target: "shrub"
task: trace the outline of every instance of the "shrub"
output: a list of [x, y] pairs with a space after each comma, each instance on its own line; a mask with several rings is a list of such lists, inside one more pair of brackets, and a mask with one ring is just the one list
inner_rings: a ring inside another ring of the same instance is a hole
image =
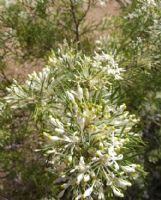
[[134, 115], [130, 115], [126, 110], [125, 105], [119, 105], [116, 97], [115, 102], [112, 97], [115, 86], [121, 78], [122, 69], [115, 62], [112, 56], [104, 53], [95, 55], [94, 57], [87, 57], [68, 48], [62, 47], [57, 54], [53, 52], [49, 59], [49, 66], [39, 73], [33, 73], [29, 78], [24, 85], [20, 85], [15, 81], [8, 90], [9, 94], [5, 97], [6, 105], [14, 112], [22, 111], [31, 113], [32, 118], [39, 133], [44, 139], [43, 151], [46, 156], [50, 156], [49, 163], [49, 168], [54, 178], [55, 198], [78, 199], [108, 199], [112, 199], [116, 196], [123, 197], [127, 187], [131, 185], [133, 181], [142, 170], [140, 165], [138, 164], [139, 160], [136, 154], [141, 145], [141, 141], [140, 134], [136, 132], [135, 126], [137, 121]]
[[[124, 78], [118, 90], [120, 93], [120, 100], [126, 103], [127, 106], [130, 110], [141, 118], [140, 122], [140, 126], [144, 132], [143, 137], [144, 141], [148, 144], [145, 156], [144, 157], [145, 167], [149, 174], [144, 182], [145, 189], [140, 186], [142, 193], [138, 193], [138, 188], [136, 189], [134, 199], [138, 198], [145, 199], [160, 199], [160, 191], [157, 189], [161, 186], [158, 180], [160, 180], [160, 143], [159, 145], [160, 137], [160, 93], [161, 89], [160, 85], [161, 79], [161, 73], [160, 68], [161, 62], [160, 55], [161, 47], [160, 43], [161, 39], [161, 25], [160, 27], [161, 19], [161, 2], [156, 0], [152, 1], [144, 0], [143, 1], [135, 0], [123, 11], [122, 16], [119, 16], [112, 21], [111, 29], [112, 29], [109, 41], [102, 42], [103, 48], [107, 52], [110, 48], [110, 51], [115, 53], [115, 57], [120, 65], [125, 69]], [[129, 194], [128, 199], [133, 198], [132, 196], [133, 190]], [[114, 31], [116, 26], [118, 31]], [[141, 195], [136, 197], [137, 194]], [[115, 22], [115, 25], [112, 23]]]

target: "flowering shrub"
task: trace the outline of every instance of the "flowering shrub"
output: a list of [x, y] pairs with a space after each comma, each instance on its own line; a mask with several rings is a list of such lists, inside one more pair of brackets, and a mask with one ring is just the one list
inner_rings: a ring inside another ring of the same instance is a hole
[[116, 100], [112, 101], [112, 95], [115, 87], [122, 78], [121, 72], [124, 70], [118, 67], [112, 56], [104, 53], [96, 54], [91, 58], [75, 52], [71, 49], [63, 47], [56, 55], [53, 51], [49, 59], [48, 67], [44, 68], [42, 72], [31, 74], [25, 85], [20, 85], [15, 81], [8, 90], [9, 94], [5, 98], [6, 105], [12, 110], [26, 109], [31, 112], [36, 123], [39, 128], [39, 132], [42, 133], [44, 140], [44, 146], [43, 150], [46, 156], [50, 156], [49, 165], [50, 163], [50, 170], [55, 178], [54, 184], [56, 189], [55, 195], [56, 199], [64, 197], [67, 199], [112, 199], [116, 196], [123, 197], [127, 187], [132, 185], [133, 179], [136, 179], [141, 168], [135, 156], [137, 147], [141, 144], [140, 134], [135, 132], [133, 128], [136, 124], [138, 120], [127, 112], [125, 105], [119, 105]]
[[[111, 26], [113, 30], [108, 41], [105, 38], [103, 42], [100, 43], [105, 52], [109, 50], [115, 54], [115, 58], [121, 66], [125, 69], [124, 78], [120, 85], [119, 90], [122, 101], [126, 103], [127, 107], [141, 118], [139, 125], [143, 131], [143, 138], [146, 142], [148, 144], [144, 158], [145, 167], [149, 174], [142, 184], [138, 184], [140, 189], [136, 188], [132, 188], [128, 198], [141, 199], [139, 198], [152, 199], [160, 199], [161, 197], [159, 187], [160, 189], [160, 178], [161, 170], [160, 163], [161, 159], [160, 155], [161, 149], [160, 142], [161, 138], [160, 134], [161, 130], [160, 121], [161, 121], [160, 94], [161, 89], [160, 85], [161, 81], [161, 58], [160, 54], [161, 50], [161, 26], [160, 28], [161, 20], [161, 1], [155, 0], [150, 1], [146, 0], [134, 0], [127, 8], [123, 10], [122, 15], [115, 19], [115, 26], [113, 20]], [[118, 31], [114, 30], [117, 26]], [[130, 197], [133, 195], [134, 193], [134, 197]]]
[[[23, 49], [22, 54], [28, 53], [36, 56], [48, 54], [51, 48], [57, 48], [64, 38], [71, 47], [75, 43], [75, 50], [64, 46], [51, 53], [47, 67], [40, 72], [31, 74], [25, 84], [19, 84], [15, 79], [7, 91], [8, 95], [3, 98], [0, 104], [0, 136], [1, 140], [0, 145], [2, 165], [14, 178], [12, 185], [20, 181], [19, 194], [23, 194], [21, 188], [35, 187], [36, 195], [33, 191], [26, 199], [91, 199], [117, 199], [124, 196], [124, 199], [142, 199], [157, 200], [161, 199], [160, 191], [161, 157], [161, 127], [160, 123], [161, 119], [160, 109], [161, 95], [161, 73], [160, 68], [161, 62], [161, 20], [161, 1], [155, 0], [117, 1], [125, 3], [119, 5], [127, 5], [118, 16], [104, 22], [103, 29], [108, 28], [107, 35], [103, 40], [96, 41], [97, 53], [91, 54], [91, 50], [95, 45], [92, 36], [84, 33], [89, 33], [84, 19], [79, 23], [85, 13], [81, 6], [88, 1], [76, 1], [54, 1], [50, 10], [51, 1], [32, 1], [31, 7], [21, 1], [16, 1], [6, 4], [3, 21], [7, 25], [8, 34], [2, 34], [0, 46], [3, 44], [4, 38], [12, 36], [17, 42], [15, 47]], [[141, 138], [147, 143], [145, 153], [140, 153]], [[142, 164], [148, 173], [144, 179], [138, 176], [142, 170]], [[28, 151], [31, 147], [34, 166], [28, 160]], [[27, 141], [34, 136], [37, 145], [33, 146], [33, 141], [29, 145]], [[91, 1], [93, 6], [99, 3], [104, 6], [104, 1]], [[15, 193], [9, 191], [11, 198]], [[27, 143], [27, 147], [23, 146], [22, 142]], [[128, 113], [135, 113], [137, 117]], [[83, 53], [76, 51], [82, 49]], [[138, 131], [142, 129], [143, 135]], [[89, 56], [84, 56], [85, 51]], [[18, 196], [16, 200], [22, 198]]]

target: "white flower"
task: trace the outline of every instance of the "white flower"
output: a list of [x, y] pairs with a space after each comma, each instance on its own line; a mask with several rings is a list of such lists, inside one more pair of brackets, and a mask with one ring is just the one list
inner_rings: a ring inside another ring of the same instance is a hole
[[71, 155], [69, 156], [68, 157], [68, 161], [71, 162], [72, 162], [73, 159]]
[[84, 157], [81, 156], [80, 158], [79, 165], [79, 170], [81, 171], [85, 171], [86, 167], [84, 160]]
[[136, 171], [136, 169], [137, 165], [133, 164], [132, 164], [128, 166], [122, 166], [123, 171], [127, 172], [128, 173], [132, 173]]
[[62, 140], [60, 137], [56, 136], [52, 136], [47, 133], [43, 133], [43, 135], [49, 139], [51, 141], [55, 141], [53, 142], [57, 141]]
[[79, 84], [78, 87], [77, 98], [81, 101], [83, 98], [83, 90], [80, 86]]
[[52, 125], [56, 127], [55, 130], [56, 132], [61, 134], [65, 132], [64, 130], [64, 126], [63, 125], [60, 121], [60, 120], [55, 118], [50, 115], [49, 118]]
[[50, 119], [51, 124], [62, 129], [64, 128], [63, 124], [59, 121], [61, 120], [55, 118], [50, 115], [49, 117]]
[[126, 188], [127, 186], [131, 186], [132, 184], [130, 182], [120, 178], [118, 178], [116, 184], [117, 182], [117, 186], [122, 188]]
[[77, 178], [77, 184], [79, 185], [83, 178], [84, 178], [84, 174], [82, 173], [78, 175]]
[[110, 146], [108, 150], [109, 155], [109, 159], [108, 157], [106, 164], [110, 166], [113, 165], [114, 165], [116, 171], [117, 170], [119, 169], [119, 166], [117, 162], [115, 161], [120, 160], [124, 159], [123, 158], [123, 155], [121, 154], [117, 155], [117, 154], [114, 149], [114, 146]]
[[121, 192], [118, 188], [112, 187], [112, 188], [114, 195], [118, 196], [119, 197], [124, 197], [124, 194], [122, 193]]
[[87, 88], [85, 88], [85, 96], [87, 100], [88, 100], [90, 96], [89, 92]]
[[56, 132], [61, 134], [65, 132], [64, 129], [59, 128], [55, 128], [55, 130]]
[[103, 158], [103, 155], [101, 151], [99, 150], [97, 150], [96, 153], [96, 155], [100, 157], [101, 158]]
[[81, 116], [83, 117], [79, 116], [78, 119], [78, 123], [80, 127], [81, 131], [82, 132], [83, 132], [85, 125], [85, 117]]
[[87, 174], [85, 175], [84, 176], [84, 181], [87, 182], [90, 180], [90, 176]]
[[93, 186], [92, 186], [86, 190], [83, 195], [84, 198], [88, 197], [92, 194], [93, 190]]
[[73, 94], [71, 92], [67, 91], [66, 93], [68, 98], [70, 99], [68, 100], [72, 100], [70, 101], [75, 102], [75, 98]]
[[110, 55], [103, 52], [101, 53], [103, 54], [100, 54], [96, 53], [95, 58], [96, 61], [104, 62], [108, 61], [112, 61], [114, 64], [114, 61], [112, 57]]

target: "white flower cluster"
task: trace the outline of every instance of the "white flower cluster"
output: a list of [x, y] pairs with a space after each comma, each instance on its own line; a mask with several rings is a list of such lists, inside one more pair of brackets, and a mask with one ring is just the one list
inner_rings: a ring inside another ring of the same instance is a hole
[[7, 8], [11, 6], [12, 5], [16, 4], [17, 2], [17, 0], [5, 0], [5, 5]]
[[[20, 86], [15, 80], [12, 85], [8, 90], [9, 94], [5, 99], [8, 103], [12, 102], [12, 107], [15, 108], [19, 105], [18, 102], [21, 101], [21, 107], [26, 106], [26, 103], [30, 102], [31, 103], [35, 102], [35, 98], [40, 99], [45, 103], [54, 92], [56, 90], [64, 84], [74, 82], [74, 85], [77, 85], [77, 83], [85, 82], [89, 84], [91, 88], [97, 88], [97, 90], [105, 88], [110, 81], [113, 81], [118, 79], [122, 79], [122, 75], [123, 69], [118, 67], [118, 64], [114, 60], [113, 56], [106, 54], [102, 52], [101, 54], [97, 54], [92, 58], [85, 56], [81, 57], [79, 54], [75, 55], [73, 51], [67, 53], [61, 54], [61, 50], [58, 51], [60, 55], [58, 59], [54, 53], [49, 59], [49, 65], [54, 67], [51, 70], [49, 66], [45, 68], [40, 73], [33, 72], [29, 77], [24, 86]], [[89, 74], [90, 69], [92, 69], [91, 73]], [[68, 76], [64, 73], [68, 73]], [[84, 65], [84, 68], [81, 67]]]
[[9, 103], [12, 108], [17, 108], [21, 107], [21, 108], [26, 106], [26, 105], [30, 103], [31, 104], [35, 103], [36, 98], [34, 97], [37, 97], [37, 101], [41, 100], [43, 104], [45, 102], [49, 95], [50, 97], [50, 90], [52, 90], [54, 82], [54, 78], [52, 77], [51, 76], [51, 70], [47, 67], [42, 70], [43, 71], [38, 73], [34, 72], [30, 75], [24, 86], [19, 85], [15, 79], [11, 87], [7, 88], [7, 90], [9, 94], [4, 98], [7, 103]]
[[[29, 74], [29, 78], [26, 82], [26, 84], [31, 90], [37, 92], [35, 91], [40, 91], [42, 87], [42, 82], [43, 84], [43, 88], [46, 89], [47, 89], [49, 85], [48, 80], [49, 82], [50, 71], [51, 70], [47, 67], [43, 69], [41, 73], [40, 71], [38, 75], [36, 72], [33, 72], [30, 76]], [[51, 83], [50, 84], [51, 86]]]
[[141, 17], [142, 16], [146, 14], [144, 13], [149, 13], [150, 15], [151, 11], [152, 13], [151, 8], [155, 8], [157, 5], [156, 0], [141, 0], [143, 1], [138, 1], [137, 3], [137, 7], [134, 11], [130, 13], [126, 16], [125, 15], [125, 19], [132, 19]]
[[[8, 88], [7, 89], [7, 90], [9, 94], [9, 95], [4, 98], [7, 104], [8, 102], [12, 108], [23, 107], [22, 100], [23, 98], [25, 102], [28, 97], [28, 95], [23, 88], [23, 86], [21, 86], [16, 82], [18, 81], [14, 80], [12, 85]], [[20, 99], [21, 101], [21, 105], [19, 104], [18, 103]]]
[[115, 196], [123, 197], [125, 189], [132, 184], [131, 181], [136, 177], [138, 165], [130, 158], [136, 153], [133, 142], [139, 141], [139, 136], [132, 131], [132, 126], [136, 124], [137, 120], [125, 110], [125, 105], [118, 106], [111, 102], [110, 97], [111, 92], [110, 87], [112, 83], [121, 77], [121, 70], [115, 62], [113, 57], [104, 53], [96, 55], [92, 58], [76, 53], [72, 50], [68, 49], [67, 53], [62, 50], [58, 51], [57, 56], [53, 53], [49, 60], [50, 67], [45, 68], [42, 72], [30, 75], [28, 80], [24, 86], [19, 86], [16, 81], [8, 90], [10, 94], [5, 99], [8, 104], [12, 108], [17, 109], [32, 103], [36, 105], [38, 109], [36, 116], [38, 111], [42, 113], [43, 126], [44, 130], [44, 136], [46, 140], [45, 150], [47, 155], [50, 154], [52, 159], [50, 160], [51, 170], [57, 177], [55, 183], [59, 182], [60, 186], [59, 189], [60, 193], [56, 195], [56, 199], [63, 197], [66, 193], [71, 194], [71, 198], [76, 200], [83, 199], [103, 199], [112, 198]]
[[[84, 198], [88, 198], [93, 199], [93, 196], [97, 196], [98, 199], [106, 199], [106, 196], [116, 196], [123, 197], [123, 191], [129, 186], [131, 186], [131, 179], [135, 178], [137, 165], [127, 161], [128, 147], [133, 139], [134, 138], [139, 136], [131, 131], [132, 126], [137, 122], [134, 116], [128, 114], [125, 110], [125, 105], [121, 105], [120, 107], [113, 106], [109, 101], [103, 101], [103, 98], [99, 104], [93, 101], [94, 97], [87, 95], [87, 90], [89, 95], [90, 93], [89, 89], [78, 86], [76, 90], [66, 91], [64, 99], [60, 105], [60, 109], [56, 113], [52, 110], [53, 115], [49, 115], [49, 119], [51, 126], [48, 133], [46, 131], [44, 134], [48, 141], [49, 149], [46, 153], [52, 155], [51, 165], [53, 163], [53, 172], [58, 174], [58, 179], [62, 179], [65, 183], [61, 184], [64, 189], [58, 194], [60, 199], [68, 189], [72, 188], [73, 194], [73, 198], [77, 200]], [[63, 166], [62, 170], [59, 166]], [[110, 190], [109, 194], [106, 193]]]
[[[97, 54], [97, 52], [94, 58], [96, 61], [96, 63], [100, 62], [101, 63], [100, 65], [105, 72], [110, 75], [113, 75], [117, 80], [122, 79], [122, 72], [124, 72], [124, 69], [119, 67], [117, 63], [115, 62], [114, 57], [110, 55], [103, 52], [101, 54]], [[98, 65], [97, 63], [96, 65]]]
[[159, 16], [157, 16], [155, 20], [155, 16], [153, 22], [154, 22], [152, 26], [149, 27], [149, 32], [151, 35], [151, 40], [155, 39], [153, 40], [157, 41], [155, 40], [161, 36], [161, 22]]

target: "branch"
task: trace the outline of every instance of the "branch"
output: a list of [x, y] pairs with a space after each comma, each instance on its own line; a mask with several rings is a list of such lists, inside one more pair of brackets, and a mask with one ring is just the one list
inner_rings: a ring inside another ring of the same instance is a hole
[[80, 41], [79, 26], [79, 21], [77, 19], [75, 11], [75, 7], [73, 1], [74, 0], [70, 0], [70, 9], [73, 19], [75, 27], [76, 40], [78, 48], [79, 50], [80, 48]]

